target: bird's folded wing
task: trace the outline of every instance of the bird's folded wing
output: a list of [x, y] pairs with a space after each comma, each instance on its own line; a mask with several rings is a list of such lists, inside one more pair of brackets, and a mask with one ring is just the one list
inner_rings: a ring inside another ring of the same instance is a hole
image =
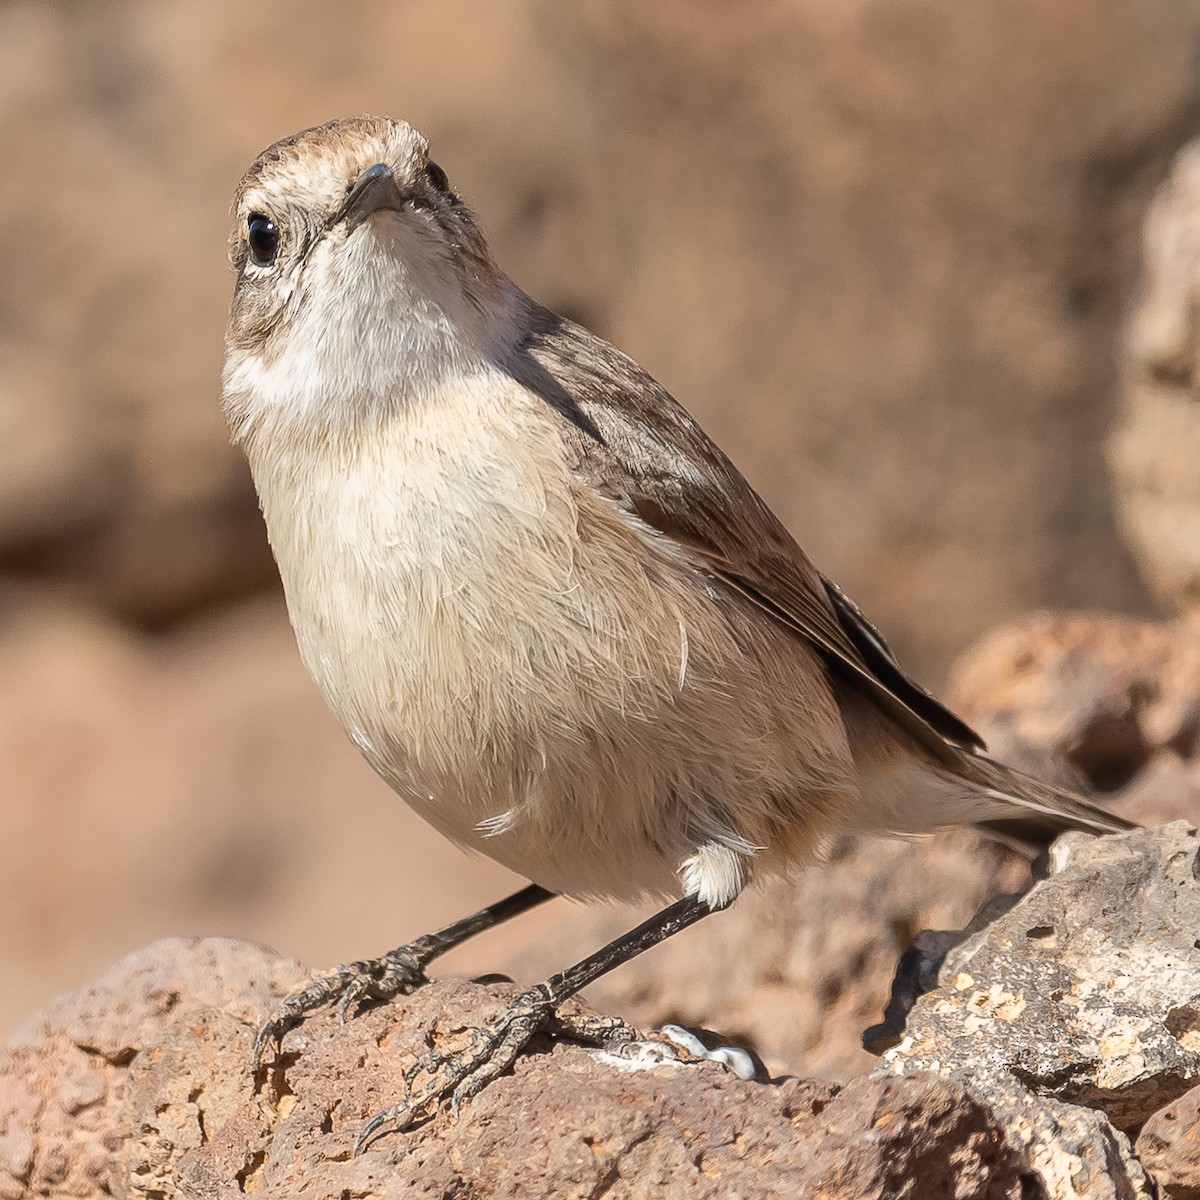
[[746, 480], [676, 401], [635, 362], [595, 335], [545, 310], [536, 311], [533, 331], [506, 365], [512, 376], [560, 413], [574, 468], [595, 488], [640, 517], [648, 526], [688, 549], [700, 572], [743, 596], [817, 648], [831, 668], [875, 702], [940, 758], [954, 757], [953, 747], [968, 749], [984, 746], [977, 734], [902, 671], [881, 635], [842, 591], [823, 576]]

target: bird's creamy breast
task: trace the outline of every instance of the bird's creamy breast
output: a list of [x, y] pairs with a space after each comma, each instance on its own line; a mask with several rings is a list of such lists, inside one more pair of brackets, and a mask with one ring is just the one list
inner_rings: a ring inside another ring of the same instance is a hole
[[849, 766], [840, 719], [812, 652], [749, 604], [717, 595], [685, 553], [574, 476], [552, 410], [510, 395], [503, 403], [427, 407], [357, 443], [310, 444], [294, 457], [251, 458], [301, 654], [331, 708], [377, 770], [409, 804], [449, 836], [550, 887], [609, 895], [656, 887], [699, 845], [731, 838], [740, 845], [767, 845], [790, 795], [829, 797], [846, 790]]
[[[514, 403], [463, 405], [461, 396], [453, 407], [427, 406], [364, 440], [360, 448], [334, 446], [290, 469], [275, 462], [253, 464], [301, 655], [330, 706], [371, 761], [414, 803], [452, 792], [460, 780], [474, 779], [500, 794], [518, 795], [542, 763], [612, 722], [612, 714], [647, 715], [678, 682], [688, 654], [685, 628], [651, 586], [643, 564], [649, 550], [629, 520], [580, 488], [569, 467], [550, 411]], [[498, 806], [495, 796], [478, 801], [489, 816]]]

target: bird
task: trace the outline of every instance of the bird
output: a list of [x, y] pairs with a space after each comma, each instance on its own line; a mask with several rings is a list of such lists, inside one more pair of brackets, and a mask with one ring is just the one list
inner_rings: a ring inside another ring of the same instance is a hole
[[247, 455], [302, 661], [352, 742], [402, 800], [454, 843], [487, 856], [531, 882], [513, 896], [378, 958], [340, 965], [281, 1002], [258, 1033], [253, 1062], [318, 1005], [337, 1002], [344, 1018], [363, 1001], [390, 999], [424, 983], [428, 964], [441, 952], [558, 894], [589, 901], [660, 897], [665, 907], [640, 926], [517, 996], [503, 1014], [454, 1051], [435, 1049], [415, 1062], [408, 1078], [426, 1081], [363, 1126], [355, 1150], [383, 1129], [402, 1130], [451, 1103], [455, 1111], [510, 1067], [533, 1036], [544, 1029], [595, 1040], [633, 1036], [622, 1020], [564, 1015], [560, 1004], [605, 972], [735, 901], [750, 883], [813, 863], [823, 839], [843, 831], [909, 835], [964, 823], [1039, 848], [1065, 829], [1105, 835], [1134, 827], [1127, 820], [988, 758], [979, 735], [903, 670], [885, 640], [852, 600], [818, 568], [729, 459], [650, 373], [604, 339], [533, 301], [498, 265], [478, 223], [415, 128], [391, 117], [361, 116], [332, 121], [279, 140], [258, 155], [235, 190], [230, 247], [234, 284], [225, 341], [221, 399], [233, 439]]

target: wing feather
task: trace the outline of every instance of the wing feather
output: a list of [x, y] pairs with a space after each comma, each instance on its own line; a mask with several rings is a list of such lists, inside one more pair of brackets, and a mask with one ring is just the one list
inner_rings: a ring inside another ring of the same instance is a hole
[[816, 647], [832, 669], [878, 704], [941, 759], [955, 758], [954, 749], [984, 748], [980, 736], [904, 673], [884, 639], [849, 598], [821, 573], [735, 467], [666, 390], [629, 358], [594, 334], [539, 307], [533, 312], [533, 331], [506, 364], [513, 377], [561, 414], [563, 435], [575, 459], [573, 466], [591, 485], [690, 550], [700, 571], [751, 601], [778, 622]]

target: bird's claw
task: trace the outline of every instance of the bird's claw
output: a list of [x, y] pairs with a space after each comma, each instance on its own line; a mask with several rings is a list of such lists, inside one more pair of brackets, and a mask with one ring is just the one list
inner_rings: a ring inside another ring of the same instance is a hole
[[339, 1020], [345, 1024], [354, 1006], [366, 1000], [386, 1001], [410, 992], [427, 982], [420, 956], [408, 947], [401, 947], [377, 958], [345, 963], [312, 978], [306, 987], [284, 998], [258, 1030], [252, 1055], [252, 1066], [256, 1074], [262, 1068], [268, 1043], [274, 1042], [277, 1052], [286, 1031], [315, 1009], [336, 999]]
[[339, 1023], [343, 1025], [347, 1023], [351, 1007], [356, 1005], [361, 997], [365, 995], [367, 987], [364, 977], [358, 977], [351, 980], [346, 986], [338, 1003], [337, 1012]]
[[279, 1051], [281, 1032], [276, 1026], [275, 1020], [271, 1019], [260, 1028], [256, 1036], [252, 1052], [252, 1074], [257, 1075], [262, 1068], [264, 1063], [265, 1052], [268, 1042], [274, 1042], [276, 1055]]
[[[433, 1046], [420, 1055], [403, 1074], [404, 1100], [374, 1115], [360, 1130], [353, 1151], [358, 1154], [375, 1133], [386, 1127], [391, 1132], [403, 1132], [419, 1120], [432, 1116], [439, 1106], [448, 1100], [452, 1114], [457, 1120], [465, 1103], [480, 1093], [491, 1081], [508, 1071], [534, 1036], [543, 1031], [597, 1045], [636, 1039], [637, 1032], [620, 1019], [589, 1014], [560, 1014], [544, 987], [535, 987], [521, 994], [498, 1020], [489, 1026], [469, 1033], [466, 1044], [452, 1053]], [[414, 1084], [421, 1073], [431, 1076], [424, 1086], [414, 1092]]]

